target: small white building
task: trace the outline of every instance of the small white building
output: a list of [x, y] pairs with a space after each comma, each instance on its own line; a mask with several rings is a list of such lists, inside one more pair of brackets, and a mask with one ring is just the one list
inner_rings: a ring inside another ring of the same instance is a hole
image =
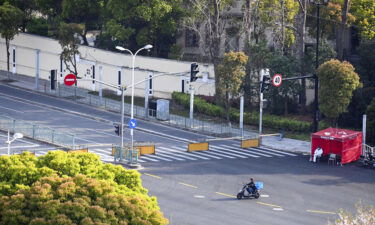
[[[165, 75], [151, 79], [147, 82], [143, 82], [135, 87], [135, 96], [145, 96], [146, 84], [149, 90], [149, 94], [157, 98], [171, 98], [171, 94], [175, 91], [187, 93], [191, 85], [195, 90], [195, 94], [213, 96], [215, 93], [214, 68], [212, 64], [200, 65], [199, 67], [201, 78], [194, 82], [190, 83], [190, 66], [192, 62], [188, 62], [157, 58], [137, 55], [135, 59], [135, 74], [134, 83], [138, 83], [147, 78], [160, 74], [175, 73], [170, 75]], [[57, 82], [62, 83], [65, 76], [69, 73], [60, 57], [62, 50], [58, 41], [50, 38], [29, 34], [21, 33], [14, 38], [10, 44], [10, 72], [32, 77], [39, 76], [40, 79], [50, 80], [51, 70], [57, 70]], [[127, 86], [131, 85], [132, 69], [132, 56], [126, 52], [113, 52], [86, 46], [79, 46], [80, 55], [75, 58], [78, 60], [77, 66], [78, 70], [78, 77], [87, 78], [93, 78], [109, 84], [117, 86], [123, 85]], [[116, 88], [106, 87], [94, 81], [90, 81], [78, 80], [78, 86], [80, 87], [97, 91], [101, 88], [116, 91]], [[6, 47], [4, 39], [0, 38], [0, 70], [7, 71]], [[130, 95], [130, 87], [125, 94]]]

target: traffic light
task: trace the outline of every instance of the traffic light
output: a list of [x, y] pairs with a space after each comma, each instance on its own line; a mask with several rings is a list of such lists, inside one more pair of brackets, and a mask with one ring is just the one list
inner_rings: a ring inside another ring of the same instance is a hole
[[198, 72], [199, 74], [199, 70], [198, 65], [197, 63], [192, 63], [191, 66], [190, 81], [191, 82], [193, 82], [197, 80], [198, 79], [197, 74]]
[[261, 93], [265, 92], [264, 91], [264, 90], [268, 90], [268, 88], [270, 84], [270, 77], [269, 75], [265, 75], [262, 77], [261, 86]]
[[120, 129], [120, 125], [116, 124], [114, 125], [115, 129], [115, 133], [119, 136], [120, 136], [121, 130]]

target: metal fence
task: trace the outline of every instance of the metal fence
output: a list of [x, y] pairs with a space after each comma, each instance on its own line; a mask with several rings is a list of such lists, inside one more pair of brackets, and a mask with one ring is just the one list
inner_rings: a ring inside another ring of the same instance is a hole
[[37, 140], [42, 141], [56, 145], [64, 147], [70, 147], [75, 145], [75, 136], [67, 133], [59, 132], [54, 129], [45, 126], [41, 126], [36, 124], [21, 120], [18, 120], [4, 115], [0, 115], [0, 129], [2, 130], [9, 131], [13, 133], [21, 133], [25, 136]]
[[[134, 105], [134, 116], [140, 118], [146, 118], [155, 121], [173, 126], [190, 130], [198, 131], [204, 133], [212, 135], [221, 136], [256, 136], [257, 132], [245, 131], [242, 132], [239, 128], [222, 123], [213, 122], [188, 118], [181, 116], [170, 114], [169, 116], [169, 120], [164, 121], [156, 119], [156, 114], [155, 110], [149, 109], [147, 116], [146, 111], [144, 107]], [[61, 97], [66, 98], [82, 103], [97, 107], [116, 112], [120, 113], [121, 109], [120, 101], [98, 96], [99, 95], [90, 94], [88, 90], [80, 88], [73, 86], [66, 86], [62, 84], [57, 84], [57, 90], [52, 91], [44, 88], [39, 90], [41, 92], [47, 92], [50, 94]], [[125, 114], [130, 115], [131, 105], [125, 102], [124, 106], [124, 110]]]

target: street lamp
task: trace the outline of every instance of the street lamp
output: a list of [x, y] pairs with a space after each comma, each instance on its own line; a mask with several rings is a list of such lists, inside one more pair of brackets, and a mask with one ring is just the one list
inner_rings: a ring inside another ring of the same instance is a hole
[[[116, 46], [116, 49], [121, 51], [125, 51], [129, 52], [132, 56], [132, 73], [131, 98], [131, 119], [135, 118], [134, 117], [133, 109], [134, 107], [134, 70], [135, 58], [138, 53], [142, 50], [146, 49], [147, 50], [151, 49], [153, 46], [149, 44], [148, 44], [143, 47], [139, 49], [133, 55], [133, 52], [128, 49], [125, 48], [120, 46]], [[123, 136], [124, 116], [124, 95], [125, 87], [123, 86], [121, 87], [122, 95], [122, 101], [121, 120], [121, 147], [123, 148]], [[131, 134], [131, 149], [133, 150], [134, 139], [133, 138], [133, 128], [130, 128]]]
[[11, 141], [10, 138], [10, 132], [8, 129], [8, 138], [6, 142], [8, 145], [8, 155], [10, 155], [10, 147], [11, 143], [17, 139], [23, 138], [23, 134], [21, 133], [16, 133], [13, 135], [13, 139]]
[[[310, 0], [310, 3], [315, 4], [317, 8], [317, 24], [316, 43], [316, 66], [315, 64], [316, 70], [317, 70], [319, 66], [319, 60], [318, 62], [319, 52], [319, 40], [320, 20], [320, 6], [327, 4], [329, 0]], [[319, 120], [318, 113], [319, 115], [318, 98], [318, 92], [319, 82], [318, 77], [315, 70], [314, 79], [315, 83], [314, 92], [314, 119], [313, 128], [314, 132], [317, 132], [318, 128]]]

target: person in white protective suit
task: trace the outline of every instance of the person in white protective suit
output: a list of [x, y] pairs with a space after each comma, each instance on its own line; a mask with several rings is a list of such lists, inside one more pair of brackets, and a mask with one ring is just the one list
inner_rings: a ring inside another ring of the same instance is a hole
[[314, 152], [313, 158], [313, 162], [316, 163], [316, 161], [317, 157], [321, 157], [323, 153], [323, 149], [319, 146], [318, 147]]

